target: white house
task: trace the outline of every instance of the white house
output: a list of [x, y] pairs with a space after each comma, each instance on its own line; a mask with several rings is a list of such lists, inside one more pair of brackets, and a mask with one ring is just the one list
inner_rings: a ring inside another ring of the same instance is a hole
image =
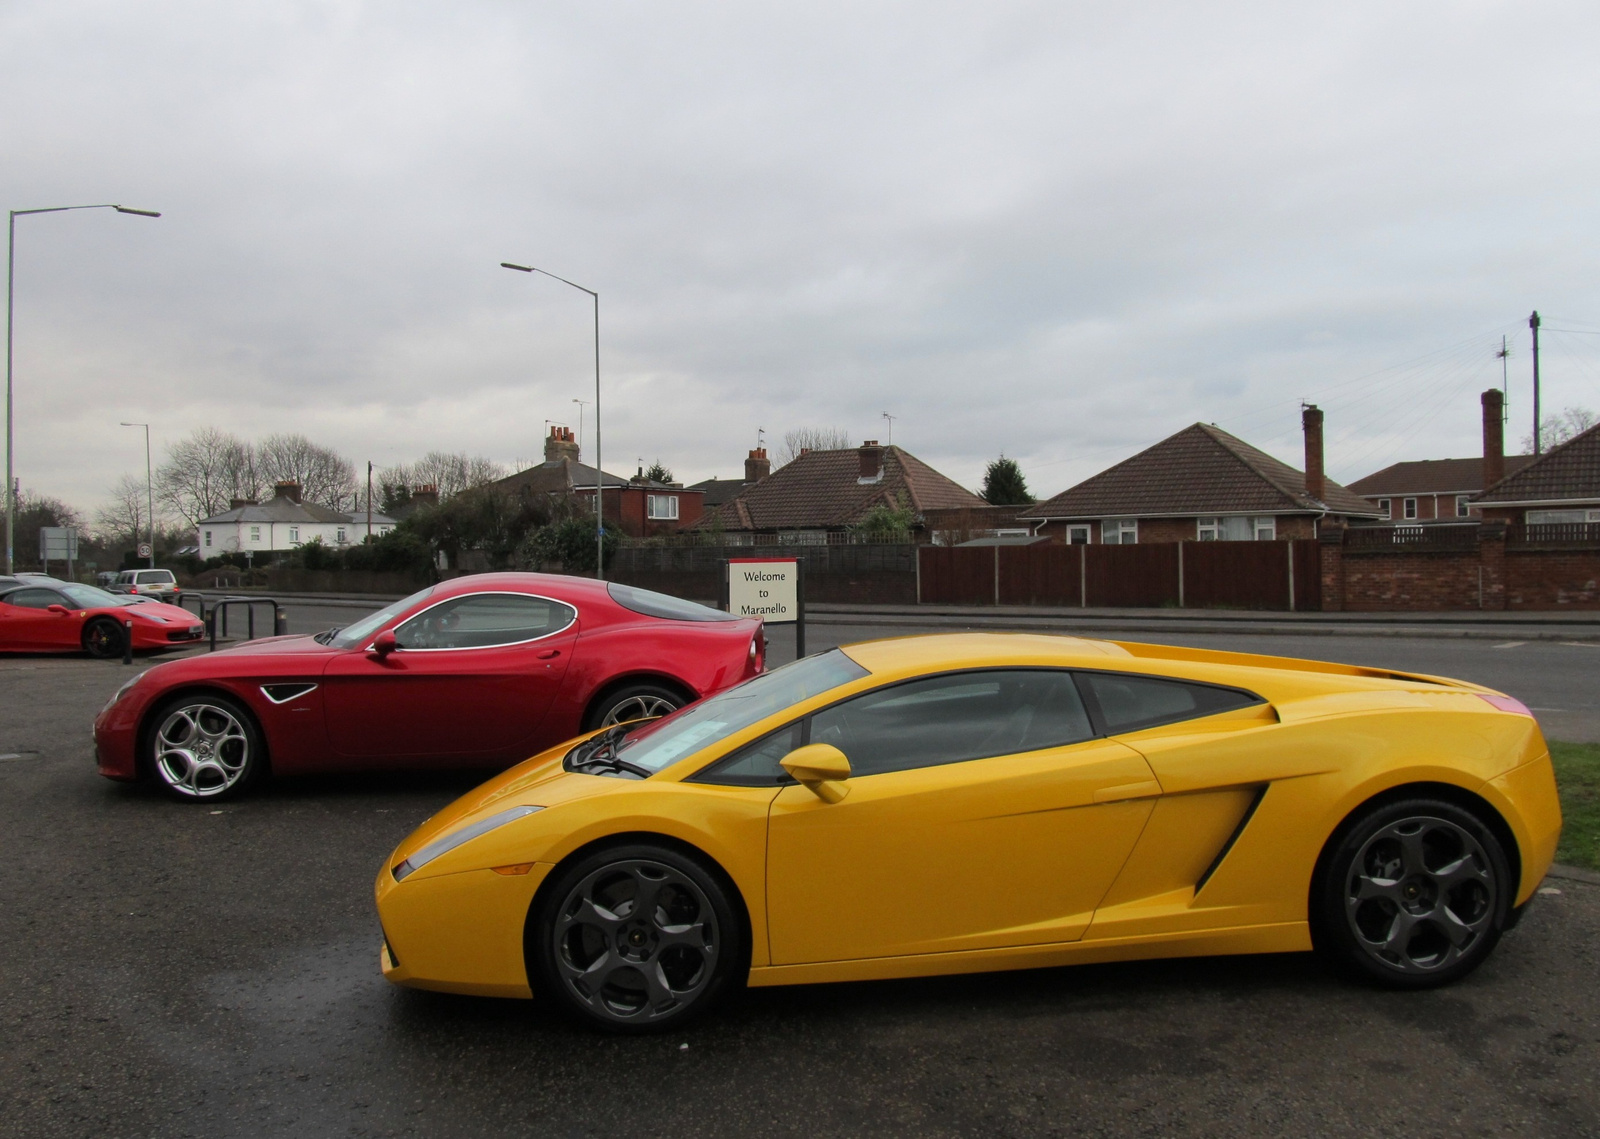
[[[301, 501], [301, 487], [296, 483], [277, 483], [274, 498], [263, 504], [236, 500], [230, 509], [200, 521], [196, 532], [201, 559], [227, 553], [288, 551], [319, 538], [328, 548], [338, 549], [360, 544], [368, 535], [368, 515], [364, 512], [349, 514]], [[389, 533], [397, 523], [393, 518], [376, 512], [370, 515], [371, 534], [375, 537]]]

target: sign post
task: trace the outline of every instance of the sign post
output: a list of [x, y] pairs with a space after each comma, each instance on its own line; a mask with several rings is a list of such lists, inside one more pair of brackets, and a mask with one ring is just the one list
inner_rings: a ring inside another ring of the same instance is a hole
[[796, 660], [805, 657], [805, 614], [804, 561], [798, 558], [782, 559], [725, 559], [724, 564], [723, 600], [725, 611], [738, 616], [759, 618], [768, 624], [795, 624]]

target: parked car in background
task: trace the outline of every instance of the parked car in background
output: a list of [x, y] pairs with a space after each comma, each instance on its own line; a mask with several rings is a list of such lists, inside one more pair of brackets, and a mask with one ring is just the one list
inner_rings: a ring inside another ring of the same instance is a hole
[[119, 571], [101, 571], [96, 573], [95, 578], [95, 584], [100, 588], [109, 590], [116, 585], [120, 576]]
[[223, 651], [160, 664], [128, 682], [102, 711], [94, 726], [99, 773], [113, 779], [151, 778], [180, 799], [204, 801], [240, 791], [264, 774], [436, 767], [503, 768], [588, 729], [662, 715], [760, 673], [765, 649], [762, 624], [679, 599], [593, 579], [522, 573], [472, 575], [428, 587], [343, 629], [249, 641]]
[[154, 596], [163, 601], [175, 601], [179, 591], [175, 576], [169, 569], [138, 569], [121, 571], [112, 592], [133, 594], [143, 596]]
[[174, 648], [203, 639], [204, 627], [190, 611], [150, 599], [113, 594], [93, 586], [32, 577], [16, 579], [0, 578], [0, 652], [85, 652], [101, 658], [122, 657], [131, 620], [134, 651]]

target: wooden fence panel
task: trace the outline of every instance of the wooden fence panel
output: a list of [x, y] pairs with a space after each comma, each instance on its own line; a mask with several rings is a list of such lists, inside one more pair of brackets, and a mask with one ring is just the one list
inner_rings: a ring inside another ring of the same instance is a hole
[[1209, 541], [1183, 543], [1184, 605], [1190, 608], [1289, 609], [1289, 543], [1285, 541]]
[[1086, 547], [1049, 544], [999, 547], [999, 599], [1001, 604], [1019, 605], [1081, 606], [1081, 551]]
[[1298, 539], [1292, 541], [1294, 577], [1294, 611], [1320, 611], [1322, 605], [1321, 544], [1317, 539]]
[[1178, 562], [1177, 543], [1141, 545], [1091, 545], [1082, 547], [1086, 560], [1085, 574], [1089, 606], [1124, 607], [1147, 607], [1176, 606], [1178, 602]]
[[920, 546], [918, 550], [920, 581], [920, 599], [924, 603], [977, 605], [994, 603], [995, 575], [995, 547], [950, 547]]

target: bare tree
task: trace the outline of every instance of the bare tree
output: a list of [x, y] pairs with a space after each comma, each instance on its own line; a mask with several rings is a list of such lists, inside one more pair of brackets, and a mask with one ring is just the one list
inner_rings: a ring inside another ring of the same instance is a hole
[[783, 466], [797, 458], [803, 450], [838, 450], [850, 447], [850, 437], [844, 429], [834, 428], [804, 427], [787, 431], [784, 436], [777, 466]]
[[[1568, 407], [1555, 416], [1544, 417], [1540, 426], [1540, 441], [1542, 451], [1548, 451], [1566, 442], [1594, 426], [1600, 419], [1592, 410], [1580, 407]], [[1531, 431], [1523, 440], [1524, 453], [1531, 453], [1533, 449], [1533, 437]]]
[[95, 514], [95, 523], [107, 545], [115, 545], [126, 542], [135, 545], [146, 537], [149, 527], [147, 489], [144, 481], [130, 474], [124, 474], [112, 489], [107, 500]]
[[506, 472], [500, 464], [480, 456], [432, 451], [416, 462], [388, 468], [375, 474], [375, 483], [390, 492], [428, 485], [436, 486], [441, 503], [464, 491], [488, 484], [504, 477]]
[[197, 429], [185, 439], [169, 447], [167, 460], [156, 471], [156, 492], [158, 500], [192, 524], [227, 509], [233, 498], [252, 499], [260, 497], [263, 482], [253, 449], [243, 440], [213, 427]]
[[357, 497], [357, 481], [352, 463], [332, 450], [322, 446], [299, 434], [274, 434], [266, 437], [255, 448], [256, 462], [265, 483], [294, 482], [300, 484], [303, 501], [318, 503], [337, 509], [355, 504]]

